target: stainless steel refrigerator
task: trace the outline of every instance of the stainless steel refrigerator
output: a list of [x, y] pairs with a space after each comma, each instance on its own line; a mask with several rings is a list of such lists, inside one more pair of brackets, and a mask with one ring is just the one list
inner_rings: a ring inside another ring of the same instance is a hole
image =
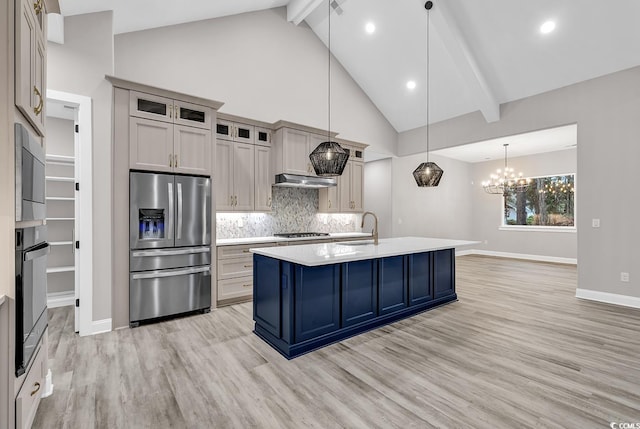
[[130, 172], [130, 324], [133, 328], [141, 321], [195, 311], [208, 312], [211, 305], [211, 179], [204, 177], [138, 172]]

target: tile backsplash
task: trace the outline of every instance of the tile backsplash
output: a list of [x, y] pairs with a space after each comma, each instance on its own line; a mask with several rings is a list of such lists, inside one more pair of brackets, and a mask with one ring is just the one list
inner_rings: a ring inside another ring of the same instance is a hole
[[318, 189], [272, 187], [272, 211], [268, 213], [216, 213], [216, 239], [271, 236], [275, 233], [294, 232], [326, 232], [330, 233], [347, 232], [360, 232], [361, 214], [330, 214], [318, 213]]

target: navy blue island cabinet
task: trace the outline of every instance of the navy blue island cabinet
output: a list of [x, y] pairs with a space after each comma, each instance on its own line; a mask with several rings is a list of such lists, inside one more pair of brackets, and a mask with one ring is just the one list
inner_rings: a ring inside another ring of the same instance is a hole
[[310, 351], [366, 331], [401, 319], [457, 299], [455, 288], [455, 251], [453, 248], [419, 253], [314, 266], [303, 265], [254, 253], [254, 309], [255, 333], [286, 357], [290, 359]]

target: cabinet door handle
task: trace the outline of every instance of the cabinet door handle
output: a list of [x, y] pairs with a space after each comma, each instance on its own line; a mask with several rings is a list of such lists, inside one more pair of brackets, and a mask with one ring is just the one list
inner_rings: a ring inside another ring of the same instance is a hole
[[176, 167], [177, 169], [178, 165], [178, 155], [176, 155], [178, 154], [174, 155], [174, 167]]
[[267, 202], [267, 206], [270, 207], [272, 206], [272, 198], [273, 197], [269, 196]]
[[172, 154], [169, 154], [169, 167], [173, 167], [173, 163]]
[[41, 386], [39, 382], [35, 382], [34, 385], [34, 390], [31, 391], [30, 396], [34, 396], [40, 389]]
[[34, 3], [33, 4], [33, 8], [36, 15], [39, 15], [41, 12], [43, 7], [43, 3], [42, 0], [38, 0]]
[[252, 284], [243, 284], [244, 289], [245, 288], [252, 287]]
[[179, 115], [180, 109], [176, 104], [175, 109], [175, 116], [174, 116], [177, 121], [180, 117]]
[[42, 95], [36, 86], [34, 86], [33, 89], [34, 94], [39, 97], [39, 101], [38, 105], [34, 108], [34, 112], [36, 116], [38, 115], [42, 112], [43, 106], [43, 99]]
[[331, 208], [331, 200], [328, 200], [328, 208]]
[[244, 268], [252, 268], [252, 265], [250, 264], [247, 265], [246, 263], [244, 266]]
[[168, 104], [169, 118], [171, 118], [172, 120], [173, 116], [173, 106], [169, 106]]
[[241, 251], [243, 252], [241, 253], [250, 253], [250, 250], [246, 249]]

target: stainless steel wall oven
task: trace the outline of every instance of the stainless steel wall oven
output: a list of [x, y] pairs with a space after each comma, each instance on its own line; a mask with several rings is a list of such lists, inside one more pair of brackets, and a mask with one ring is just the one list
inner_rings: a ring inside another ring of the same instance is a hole
[[16, 376], [22, 375], [26, 370], [48, 323], [47, 306], [47, 286], [46, 275], [47, 259], [50, 249], [47, 239], [47, 227], [44, 225], [35, 227], [16, 229], [15, 271], [16, 275], [16, 347], [15, 360]]
[[46, 212], [45, 203], [45, 156], [44, 151], [38, 139], [21, 124], [15, 123], [15, 167], [16, 221], [44, 220]]

